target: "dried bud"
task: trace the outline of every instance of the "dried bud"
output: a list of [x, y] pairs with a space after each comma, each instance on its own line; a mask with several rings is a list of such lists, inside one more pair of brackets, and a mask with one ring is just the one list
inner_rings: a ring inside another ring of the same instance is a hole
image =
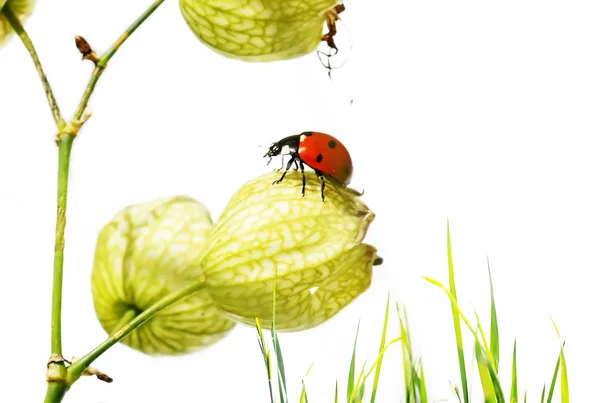
[[[202, 204], [188, 197], [175, 197], [129, 206], [117, 214], [100, 232], [97, 243], [92, 276], [92, 289], [94, 304], [99, 321], [107, 333], [112, 333], [122, 326], [124, 317], [135, 316], [169, 293], [179, 290], [202, 277], [202, 268], [197, 264], [213, 226], [209, 213]], [[184, 354], [214, 343], [225, 336], [235, 323], [219, 311], [206, 290], [201, 290], [159, 312], [145, 324], [123, 339], [123, 343], [137, 350], [150, 354]]]
[[337, 18], [330, 13], [336, 13], [336, 6], [340, 0], [307, 0], [299, 2], [272, 0], [180, 0], [180, 8], [186, 22], [199, 40], [218, 53], [233, 58], [247, 61], [262, 62], [295, 58], [314, 51], [324, 37], [323, 30], [326, 22], [329, 24]]
[[375, 215], [359, 198], [356, 192], [327, 181], [325, 201], [321, 201], [321, 181], [314, 175], [306, 174], [306, 197], [301, 197], [302, 175], [298, 172], [290, 171], [283, 182], [273, 185], [273, 181], [281, 176], [279, 172], [268, 173], [243, 185], [233, 197], [217, 222], [201, 260], [206, 277], [209, 292], [221, 309], [237, 320], [252, 325], [256, 316], [266, 328], [272, 325], [273, 281], [277, 277], [276, 328], [282, 331], [297, 331], [313, 327], [332, 317], [370, 286], [373, 264], [377, 257], [375, 248], [362, 242]]
[[11, 25], [2, 11], [6, 8], [10, 8], [13, 14], [23, 23], [31, 14], [35, 5], [35, 0], [0, 0], [0, 45], [3, 44], [13, 31]]

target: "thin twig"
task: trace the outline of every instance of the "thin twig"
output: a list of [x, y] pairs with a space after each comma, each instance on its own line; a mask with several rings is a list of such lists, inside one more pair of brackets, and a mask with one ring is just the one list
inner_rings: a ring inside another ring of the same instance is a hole
[[6, 4], [0, 11], [4, 15], [11, 26], [21, 40], [28, 51], [32, 59], [42, 83], [58, 130], [61, 130], [65, 123], [61, 115], [59, 108], [48, 80], [43, 69], [35, 48], [29, 36], [18, 18], [11, 8], [9, 4]]

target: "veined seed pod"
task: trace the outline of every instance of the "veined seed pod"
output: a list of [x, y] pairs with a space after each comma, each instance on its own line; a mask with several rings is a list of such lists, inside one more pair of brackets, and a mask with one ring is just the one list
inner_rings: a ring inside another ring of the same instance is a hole
[[[209, 213], [202, 204], [190, 198], [180, 196], [129, 206], [117, 214], [99, 233], [92, 274], [92, 290], [95, 309], [99, 320], [105, 331], [110, 334], [161, 298], [196, 281], [203, 276], [202, 268], [197, 264], [213, 226]], [[124, 344], [148, 354], [184, 354], [214, 343], [224, 337], [233, 327], [235, 323], [220, 312], [207, 291], [203, 289], [160, 311], [147, 322], [122, 340]]]
[[218, 53], [229, 57], [252, 62], [263, 62], [295, 58], [314, 51], [324, 37], [323, 30], [326, 21], [333, 30], [337, 14], [336, 6], [341, 0], [180, 0], [180, 8], [185, 21], [200, 41]]
[[232, 198], [217, 222], [201, 259], [207, 282], [207, 288], [220, 309], [239, 321], [248, 324], [253, 324], [256, 316], [266, 328], [272, 325], [273, 282], [277, 277], [276, 316], [276, 329], [282, 331], [296, 331], [314, 327], [332, 317], [370, 286], [373, 264], [379, 259], [373, 246], [362, 243], [374, 215], [358, 197], [357, 192], [327, 181], [325, 202], [321, 201], [321, 181], [314, 175], [306, 175], [306, 197], [301, 197], [302, 175], [292, 170], [281, 183], [273, 185], [273, 181], [279, 178], [280, 172], [270, 172], [243, 185]]
[[1, 11], [6, 7], [10, 7], [10, 9], [21, 22], [24, 22], [31, 14], [35, 5], [35, 0], [0, 0], [0, 45], [2, 45], [13, 31], [10, 24], [3, 13]]

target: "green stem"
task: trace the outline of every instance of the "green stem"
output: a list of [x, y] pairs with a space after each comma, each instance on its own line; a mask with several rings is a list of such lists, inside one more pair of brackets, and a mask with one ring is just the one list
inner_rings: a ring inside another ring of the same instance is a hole
[[111, 335], [108, 339], [86, 355], [67, 368], [67, 385], [71, 385], [79, 379], [87, 368], [100, 356], [116, 343], [120, 341], [151, 318], [155, 314], [166, 307], [183, 299], [202, 289], [205, 285], [203, 277], [197, 282], [162, 298]]
[[99, 58], [91, 78], [83, 95], [77, 110], [73, 119], [81, 119], [89, 100], [100, 77], [106, 68], [109, 61], [117, 51], [129, 37], [165, 0], [155, 0], [141, 16], [132, 23], [110, 48]]
[[43, 85], [52, 113], [58, 129], [60, 130], [65, 124], [60, 112], [59, 108], [48, 80], [43, 69], [35, 48], [31, 40], [19, 19], [8, 4], [5, 5], [0, 12], [4, 15], [13, 29], [19, 37], [30, 54]]
[[[62, 119], [48, 82], [44, 74], [32, 44], [19, 21], [12, 11], [6, 5], [2, 10], [13, 27], [20, 37], [31, 54], [40, 75], [59, 128], [58, 138], [59, 150], [57, 197], [57, 211], [53, 286], [52, 305], [51, 358], [48, 365], [47, 378], [48, 386], [45, 403], [57, 403], [61, 401], [70, 387], [82, 374], [89, 364], [107, 349], [127, 334], [147, 320], [159, 309], [147, 315], [142, 314], [135, 318], [130, 326], [135, 326], [128, 331], [126, 326], [123, 331], [127, 332], [113, 342], [108, 341], [89, 354], [85, 360], [71, 366], [74, 370], [68, 371], [66, 367], [62, 356], [61, 323], [63, 269], [64, 261], [64, 235], [66, 224], [66, 214], [70, 158], [73, 142], [83, 122], [81, 120], [94, 89], [108, 62], [126, 40], [165, 0], [155, 0], [151, 6], [129, 27], [99, 60], [87, 86], [71, 123], [66, 125]], [[120, 336], [117, 334], [112, 338]]]
[[51, 354], [62, 355], [61, 322], [62, 292], [64, 253], [64, 235], [66, 224], [66, 215], [70, 157], [74, 137], [69, 137], [65, 141], [61, 141], [59, 147], [58, 175], [57, 196], [57, 212], [56, 225], [53, 284], [52, 305], [52, 315], [51, 348]]

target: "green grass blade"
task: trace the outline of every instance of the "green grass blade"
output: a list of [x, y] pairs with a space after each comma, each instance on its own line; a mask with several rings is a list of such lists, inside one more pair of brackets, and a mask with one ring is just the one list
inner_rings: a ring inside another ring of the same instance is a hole
[[484, 403], [497, 403], [496, 393], [490, 372], [488, 368], [487, 361], [483, 348], [480, 342], [476, 339], [475, 355], [476, 353], [477, 367], [479, 372], [481, 383], [482, 388], [484, 395]]
[[[302, 380], [302, 389], [300, 399], [300, 403], [308, 403], [308, 398], [306, 389], [305, 380]], [[305, 379], [308, 378], [310, 372], [314, 363], [313, 361], [309, 367], [305, 375]]]
[[363, 364], [360, 372], [354, 389], [349, 397], [348, 402], [355, 403], [361, 402], [359, 401], [358, 395], [362, 386], [364, 382], [363, 376], [365, 372], [365, 368], [367, 363], [366, 360]]
[[493, 364], [488, 359], [487, 361], [488, 368], [494, 387], [497, 401], [500, 403], [505, 403], [505, 399], [501, 385], [498, 376], [493, 367]]
[[257, 335], [260, 349], [264, 359], [265, 365], [267, 372], [268, 381], [271, 403], [275, 403], [272, 387], [272, 369], [270, 352], [268, 349], [262, 328], [262, 327], [258, 318], [255, 318], [255, 322], [257, 331]]
[[[380, 355], [385, 347], [387, 334], [387, 329], [389, 314], [389, 305], [390, 295], [388, 291], [388, 296], [387, 300], [382, 333], [380, 345], [379, 350]], [[379, 360], [376, 368], [371, 396], [370, 402], [373, 403], [375, 402], [376, 395], [380, 374], [382, 363], [383, 360]]]
[[[554, 390], [560, 366], [560, 352], [555, 367], [549, 391], [548, 392], [547, 403], [550, 403], [552, 400]], [[562, 353], [562, 348], [561, 351]]]
[[[561, 346], [559, 357], [560, 368], [561, 378], [561, 403], [569, 403], [569, 391], [567, 371], [566, 360], [564, 354], [564, 341]], [[554, 327], [559, 338], [561, 338], [559, 329], [555, 322], [551, 319]], [[556, 371], [555, 376], [556, 378]]]
[[567, 371], [566, 360], [564, 354], [564, 344], [563, 344], [560, 355], [561, 369], [561, 403], [569, 403], [569, 391]]
[[411, 388], [413, 384], [411, 380], [412, 371], [411, 370], [412, 365], [411, 348], [410, 341], [408, 335], [408, 326], [403, 319], [400, 311], [398, 303], [396, 303], [396, 308], [399, 322], [400, 326], [400, 336], [402, 339], [402, 349], [403, 371], [404, 375], [405, 395], [405, 402], [410, 403], [411, 399]]
[[336, 380], [335, 392], [334, 403], [339, 403], [338, 385], [338, 383], [337, 378]]
[[362, 403], [364, 398], [365, 390], [365, 383], [363, 382], [360, 387], [357, 394], [356, 398], [354, 400], [355, 403]]
[[511, 392], [510, 397], [510, 403], [518, 403], [518, 397], [517, 374], [517, 360], [516, 356], [517, 352], [516, 339], [514, 341], [513, 351], [512, 370]]
[[397, 338], [393, 339], [386, 345], [377, 358], [369, 370], [365, 374], [366, 361], [363, 365], [360, 373], [358, 379], [357, 384], [352, 393], [349, 397], [348, 402], [354, 402], [359, 393], [361, 388], [364, 390], [366, 381], [370, 375], [379, 363], [383, 358], [388, 348], [392, 345], [402, 340], [402, 337]]
[[497, 368], [493, 366], [494, 358], [492, 352], [486, 338], [478, 313], [474, 310], [474, 314], [476, 317], [478, 330], [481, 337], [481, 342], [482, 340], [484, 350], [488, 357], [488, 358], [492, 364], [493, 372], [497, 374]]
[[546, 386], [545, 383], [542, 391], [541, 403], [545, 403], [545, 396], [546, 390]]
[[308, 399], [306, 390], [306, 386], [304, 380], [302, 381], [302, 385], [303, 385], [300, 399], [300, 403], [308, 403]]
[[[464, 402], [469, 403], [468, 393], [468, 389], [466, 371], [462, 335], [460, 319], [455, 304], [452, 304], [452, 313], [455, 331], [457, 349], [457, 353], [459, 364]], [[457, 300], [457, 296], [452, 255], [450, 231], [450, 226], [448, 221], [447, 226], [447, 248], [448, 264], [449, 276], [450, 292], [455, 300]]]
[[275, 273], [275, 278], [273, 282], [272, 313], [272, 322], [271, 333], [273, 345], [276, 354], [277, 366], [277, 373], [278, 387], [280, 399], [280, 403], [285, 403], [288, 401], [287, 390], [287, 386], [285, 374], [285, 367], [280, 344], [276, 330], [276, 311], [277, 273]]
[[280, 402], [285, 403], [287, 402], [287, 387], [285, 375], [285, 368], [280, 343], [274, 327], [273, 326], [272, 331], [273, 342], [276, 354], [277, 364], [278, 384], [279, 388]]
[[419, 362], [419, 393], [420, 403], [428, 403], [427, 393], [425, 379], [424, 371], [423, 367], [422, 362]]
[[542, 391], [541, 403], [546, 403], [545, 400], [546, 386], [545, 383]]
[[459, 403], [462, 403], [462, 398], [461, 396], [459, 387], [456, 385], [453, 386], [451, 385], [453, 391], [457, 397]]
[[478, 338], [477, 332], [470, 323], [458, 305], [455, 298], [448, 289], [444, 286], [438, 281], [429, 277], [423, 276], [423, 279], [434, 285], [435, 285], [445, 291], [453, 306], [453, 309], [455, 309], [460, 317], [461, 317], [463, 321], [475, 338]]
[[524, 399], [523, 403], [527, 403], [527, 392], [525, 392], [524, 395]]
[[360, 319], [357, 328], [354, 344], [352, 356], [350, 366], [348, 378], [347, 389], [347, 396], [348, 402], [354, 390], [355, 376], [356, 353], [357, 343], [360, 325]]
[[497, 316], [493, 286], [491, 271], [488, 258], [488, 273], [490, 286], [491, 304], [491, 318], [490, 341], [490, 346], [495, 370], [498, 371], [499, 365], [500, 348], [499, 343], [499, 334]]

